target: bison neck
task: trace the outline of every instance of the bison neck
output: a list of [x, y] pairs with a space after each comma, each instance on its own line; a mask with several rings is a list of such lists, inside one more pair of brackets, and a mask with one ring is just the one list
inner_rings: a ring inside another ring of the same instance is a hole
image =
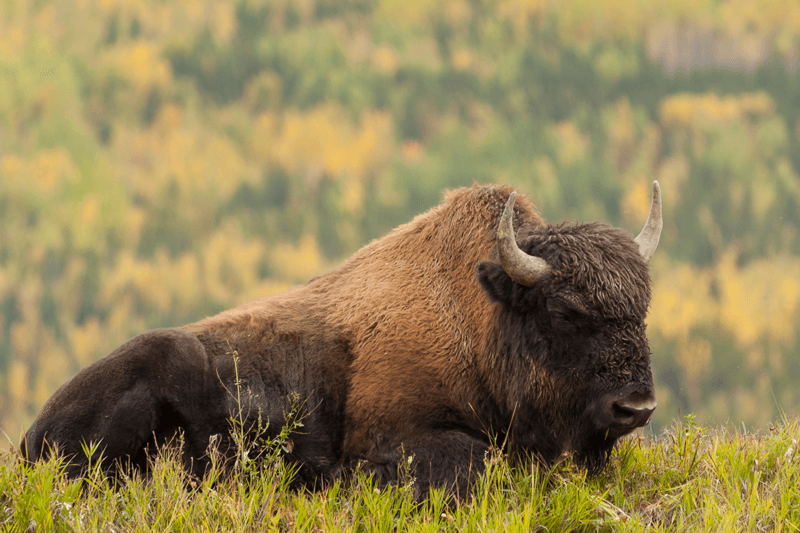
[[507, 195], [506, 190], [474, 189], [453, 194], [443, 206], [422, 215], [362, 249], [338, 271], [311, 284], [310, 289], [331, 297], [331, 326], [346, 333], [352, 353], [347, 409], [348, 431], [344, 449], [354, 457], [366, 454], [387, 436], [418, 434], [438, 428], [457, 428], [476, 433], [495, 431], [498, 409], [492, 393], [500, 388], [491, 382], [496, 358], [496, 307], [485, 295], [477, 280], [477, 265], [495, 254], [494, 231]]

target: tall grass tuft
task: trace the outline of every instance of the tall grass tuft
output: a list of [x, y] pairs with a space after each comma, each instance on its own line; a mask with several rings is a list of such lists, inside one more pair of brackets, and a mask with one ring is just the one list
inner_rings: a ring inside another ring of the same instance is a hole
[[[258, 456], [239, 448], [232, 468], [223, 469], [224, 458], [217, 454], [206, 477], [200, 480], [189, 479], [181, 465], [179, 445], [160, 449], [148, 476], [132, 475], [115, 486], [95, 467], [83, 482], [65, 479], [63, 460], [57, 457], [32, 466], [24, 463], [14, 447], [0, 454], [0, 530], [15, 532], [44, 531], [96, 531], [113, 532], [176, 531], [280, 532], [289, 531], [457, 531], [461, 532], [526, 531], [800, 531], [800, 420], [787, 418], [764, 434], [731, 428], [704, 428], [688, 417], [657, 436], [638, 434], [625, 439], [614, 453], [606, 470], [591, 478], [568, 459], [548, 469], [531, 464], [513, 466], [496, 450], [487, 455], [485, 472], [475, 484], [471, 498], [459, 503], [437, 489], [423, 502], [415, 503], [412, 478], [400, 485], [381, 489], [363, 473], [315, 492], [290, 490], [292, 471], [279, 460], [291, 430], [257, 443]], [[250, 436], [238, 435], [237, 446], [255, 446]]]

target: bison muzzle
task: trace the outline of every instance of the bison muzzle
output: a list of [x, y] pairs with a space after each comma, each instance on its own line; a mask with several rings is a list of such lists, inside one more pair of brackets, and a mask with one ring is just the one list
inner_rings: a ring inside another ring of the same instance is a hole
[[604, 223], [546, 224], [528, 201], [505, 186], [464, 188], [447, 193], [444, 203], [364, 247], [338, 269], [284, 293], [258, 300], [180, 328], [152, 330], [136, 337], [78, 373], [52, 395], [22, 441], [21, 452], [30, 462], [47, 457], [56, 448], [68, 458], [68, 474], [80, 477], [89, 461], [81, 446], [95, 442], [110, 476], [121, 461], [145, 470], [153, 450], [180, 431], [184, 439], [183, 459], [189, 472], [202, 477], [209, 464], [207, 450], [210, 440], [230, 444], [231, 418], [245, 412], [245, 427], [254, 426], [259, 418], [270, 422], [269, 430], [278, 432], [296, 397], [302, 406], [303, 428], [291, 436], [293, 447], [283, 458], [297, 465], [296, 483], [316, 487], [358, 465], [384, 483], [397, 481], [399, 463], [410, 458], [418, 497], [424, 497], [431, 486], [444, 487], [460, 496], [467, 494], [492, 443], [501, 443], [512, 457], [531, 456], [550, 464], [567, 451], [590, 470], [603, 467], [617, 439], [648, 423], [656, 404], [644, 323], [650, 299], [648, 263], [658, 243], [662, 224], [659, 186], [655, 181], [651, 213], [638, 237]]

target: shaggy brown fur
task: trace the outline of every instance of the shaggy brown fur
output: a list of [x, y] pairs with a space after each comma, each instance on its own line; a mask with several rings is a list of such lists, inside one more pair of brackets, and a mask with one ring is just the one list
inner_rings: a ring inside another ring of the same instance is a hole
[[235, 378], [234, 354], [244, 388], [243, 409], [254, 421], [260, 412], [277, 429], [289, 407], [289, 397], [296, 392], [304, 406], [304, 429], [292, 437], [294, 446], [285, 459], [299, 463], [298, 483], [314, 485], [359, 465], [385, 483], [395, 481], [399, 462], [410, 455], [420, 498], [434, 485], [465, 495], [493, 438], [505, 443], [513, 454], [533, 454], [549, 462], [565, 451], [574, 451], [590, 467], [600, 466], [618, 437], [634, 429], [618, 422], [608, 406], [613, 399], [653, 397], [644, 319], [649, 302], [649, 275], [631, 235], [604, 224], [546, 225], [523, 196], [517, 202], [514, 218], [518, 244], [526, 252], [544, 258], [554, 270], [532, 288], [521, 287], [509, 278], [498, 263], [495, 240], [497, 225], [511, 188], [476, 186], [447, 193], [444, 203], [364, 247], [337, 270], [284, 293], [255, 301], [179, 329], [154, 330], [140, 335], [76, 375], [53, 395], [23, 440], [21, 450], [30, 461], [45, 456], [54, 444], [72, 457], [71, 473], [78, 476], [86, 463], [80, 449], [81, 441], [102, 441], [107, 459], [130, 457], [134, 464], [145, 468], [148, 449], [181, 429], [185, 435], [187, 468], [202, 476], [205, 450], [212, 435], [228, 436], [230, 418], [239, 408], [231, 392]]

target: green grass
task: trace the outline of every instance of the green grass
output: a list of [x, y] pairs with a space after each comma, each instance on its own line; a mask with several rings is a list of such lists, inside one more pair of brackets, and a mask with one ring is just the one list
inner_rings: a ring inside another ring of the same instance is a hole
[[701, 429], [690, 417], [655, 438], [634, 435], [621, 442], [604, 473], [591, 479], [567, 460], [549, 470], [535, 467], [513, 467], [500, 455], [486, 457], [487, 470], [468, 502], [453, 505], [441, 491], [434, 491], [426, 502], [414, 504], [413, 482], [380, 491], [364, 475], [311, 494], [287, 489], [291, 473], [275, 458], [280, 453], [281, 439], [271, 442], [264, 461], [241, 460], [248, 455], [240, 453], [231, 472], [223, 477], [216, 466], [206, 479], [193, 482], [184, 475], [175, 452], [167, 450], [156, 459], [150, 480], [134, 477], [114, 490], [97, 469], [89, 473], [83, 490], [80, 483], [64, 479], [58, 459], [28, 467], [23, 465], [14, 448], [0, 454], [0, 531], [102, 531], [106, 532], [169, 531], [398, 531], [784, 531], [800, 531], [800, 420], [788, 419], [763, 434], [721, 428]]

